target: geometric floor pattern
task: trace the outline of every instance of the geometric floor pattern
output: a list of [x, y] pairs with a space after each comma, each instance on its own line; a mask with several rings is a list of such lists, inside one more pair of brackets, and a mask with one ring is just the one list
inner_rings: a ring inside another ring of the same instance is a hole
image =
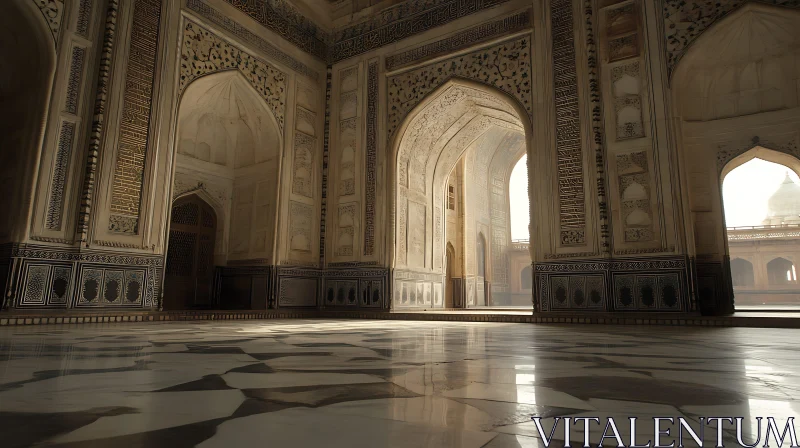
[[[542, 426], [551, 428], [555, 417], [596, 417], [627, 422], [629, 417], [667, 416], [695, 421], [700, 416], [774, 416], [780, 423], [800, 412], [800, 329], [704, 328], [349, 320], [291, 320], [101, 324], [70, 326], [6, 327], [0, 330], [0, 446], [119, 447], [371, 447], [543, 447], [532, 416], [543, 417]], [[653, 428], [640, 426], [634, 430], [639, 443], [652, 439]], [[583, 429], [574, 425], [570, 434], [571, 445], [582, 446]], [[735, 441], [734, 429], [723, 426], [724, 440]], [[703, 439], [712, 446], [716, 433], [707, 429]], [[602, 428], [590, 432], [592, 443], [598, 443]], [[622, 425], [620, 431], [627, 444], [631, 429]], [[557, 431], [553, 439], [564, 440], [563, 431]]]

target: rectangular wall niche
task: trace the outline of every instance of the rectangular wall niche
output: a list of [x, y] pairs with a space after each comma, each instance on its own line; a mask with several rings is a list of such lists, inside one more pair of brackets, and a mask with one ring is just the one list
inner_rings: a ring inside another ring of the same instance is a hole
[[337, 223], [334, 246], [334, 254], [337, 258], [352, 259], [357, 256], [357, 248], [356, 239], [360, 232], [360, 211], [361, 207], [359, 185], [359, 173], [362, 168], [361, 163], [360, 127], [358, 122], [359, 108], [361, 103], [360, 74], [361, 64], [345, 68], [339, 71], [338, 95], [338, 154], [332, 164], [334, 173], [333, 178], [337, 179], [336, 194], [338, 205]]
[[645, 137], [643, 118], [642, 94], [640, 70], [641, 58], [641, 29], [638, 4], [634, 1], [627, 1], [605, 8], [602, 13], [603, 29], [605, 45], [604, 51], [606, 63], [610, 65], [611, 73], [611, 94], [613, 101], [616, 141], [628, 140]]

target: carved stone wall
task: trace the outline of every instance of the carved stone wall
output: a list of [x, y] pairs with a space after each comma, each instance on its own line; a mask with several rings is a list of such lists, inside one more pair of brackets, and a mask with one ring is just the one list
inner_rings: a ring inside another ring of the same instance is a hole
[[661, 206], [655, 173], [658, 169], [657, 142], [653, 141], [650, 113], [645, 111], [652, 102], [646, 67], [647, 46], [642, 24], [642, 6], [637, 0], [612, 3], [599, 11], [600, 34], [601, 38], [600, 62], [606, 118], [605, 126], [610, 163], [609, 170], [613, 177], [610, 187], [612, 193], [610, 201], [614, 225], [614, 251], [616, 255], [649, 254], [672, 251], [661, 236], [660, 222], [664, 212]]
[[[736, 1], [709, 2], [697, 1], [684, 5], [673, 2], [665, 3], [665, 23], [672, 24], [667, 33], [667, 61], [672, 83], [673, 115], [680, 124], [678, 138], [687, 198], [682, 207], [688, 217], [686, 226], [690, 253], [696, 254], [697, 264], [696, 290], [699, 309], [708, 314], [731, 313], [734, 305], [722, 199], [722, 177], [726, 172], [725, 165], [739, 157], [757, 156], [790, 165], [798, 161], [798, 110], [795, 65], [798, 55], [795, 42], [800, 41], [798, 1], [772, 1], [758, 2]], [[786, 68], [770, 71], [779, 77], [770, 79], [770, 87], [764, 89], [761, 68], [777, 64]], [[737, 79], [736, 87], [725, 93], [722, 87], [728, 79]], [[776, 29], [786, 30], [777, 38]], [[770, 98], [762, 97], [765, 91], [770, 91]]]
[[531, 95], [532, 91], [530, 49], [530, 38], [522, 37], [462, 56], [431, 64], [424, 67], [393, 76], [388, 79], [387, 104], [387, 137], [391, 139], [408, 113], [428, 95], [450, 79], [459, 78], [469, 79], [495, 87], [509, 94], [518, 101], [518, 105], [532, 115]]
[[317, 216], [320, 187], [320, 170], [322, 158], [319, 146], [321, 130], [319, 122], [320, 104], [318, 91], [310, 86], [298, 83], [295, 90], [295, 105], [293, 156], [291, 161], [290, 190], [288, 233], [288, 257], [281, 263], [309, 266], [316, 266], [319, 258], [318, 249], [319, 222]]
[[139, 230], [139, 222], [145, 163], [151, 143], [150, 138], [150, 123], [155, 85], [155, 72], [157, 67], [158, 45], [162, 4], [161, 0], [135, 0], [129, 50], [131, 61], [128, 65], [123, 96], [122, 117], [119, 129], [119, 141], [115, 158], [114, 177], [111, 189], [111, 199], [108, 231], [126, 234], [137, 234]]
[[323, 60], [328, 60], [328, 49], [327, 42], [329, 38], [324, 31], [297, 11], [291, 4], [284, 0], [224, 0], [229, 4], [240, 10], [282, 38], [306, 52]]
[[54, 41], [58, 42], [59, 34], [61, 30], [61, 23], [63, 19], [65, 8], [63, 0], [31, 0], [39, 9], [43, 17], [47, 23], [53, 36]]
[[411, 0], [383, 11], [378, 16], [348, 27], [335, 33], [332, 54], [332, 61], [340, 61], [395, 42], [474, 13], [503, 3], [508, 0], [443, 0], [439, 1]]
[[363, 255], [368, 256], [375, 255], [376, 231], [377, 169], [378, 147], [377, 135], [378, 117], [378, 60], [371, 60], [367, 66], [367, 105], [366, 118], [365, 169], [366, 173], [365, 178], [364, 234]]
[[542, 312], [579, 309], [587, 311], [642, 311], [683, 312], [696, 309], [689, 299], [688, 286], [690, 267], [688, 257], [652, 257], [646, 260], [618, 259], [609, 261], [601, 260], [588, 260], [553, 263], [538, 263], [534, 266], [537, 291], [534, 302], [534, 309]]
[[666, 61], [668, 70], [671, 74], [689, 47], [706, 29], [738, 8], [747, 3], [760, 3], [789, 8], [800, 8], [800, 1], [796, 0], [692, 0], [688, 1], [676, 0], [665, 0], [663, 11], [666, 52]]
[[62, 308], [66, 307], [87, 308], [109, 307], [146, 308], [157, 306], [157, 301], [163, 260], [161, 256], [134, 255], [111, 251], [67, 249], [24, 244], [8, 246], [10, 258], [19, 260], [19, 268], [14, 274], [16, 287], [10, 291], [14, 302], [12, 306], [20, 308]]
[[577, 77], [574, 20], [574, 6], [572, 0], [551, 0], [550, 7], [552, 32], [553, 74], [555, 96], [557, 172], [559, 199], [559, 225], [560, 245], [565, 246], [576, 245], [580, 246], [586, 244], [586, 220], [583, 157]]
[[[334, 103], [334, 113], [337, 118], [336, 136], [333, 140], [333, 174], [336, 209], [334, 233], [327, 235], [333, 238], [332, 244], [333, 248], [333, 262], [360, 260], [359, 247], [363, 237], [361, 231], [361, 197], [365, 180], [363, 173], [362, 129], [364, 116], [361, 111], [363, 93], [362, 84], [363, 77], [362, 64], [339, 68], [335, 92], [338, 101]], [[374, 118], [366, 118], [371, 123]], [[378, 75], [373, 73], [373, 77]]]
[[[513, 289], [508, 208], [509, 162], [526, 143], [552, 166], [531, 165], [534, 187], [558, 188], [535, 208], [534, 227], [550, 232], [555, 251], [532, 243], [538, 311], [694, 311], [690, 290], [710, 291], [710, 309], [725, 301], [724, 233], [717, 223], [716, 180], [725, 164], [755, 144], [799, 157], [795, 109], [771, 111], [762, 133], [715, 127], [716, 137], [686, 122], [671, 129], [662, 63], [670, 76], [701, 35], [754, 0], [663, 2], [663, 9], [638, 0], [551, 0], [543, 5], [541, 20], [551, 36], [533, 27], [536, 9], [506, 0], [407, 0], [340, 21], [333, 32], [315, 23], [286, 0], [184, 0], [179, 7], [159, 0], [107, 1], [102, 12], [96, 0], [31, 0], [41, 12], [58, 47], [59, 72], [51, 108], [59, 119], [48, 121], [43, 171], [47, 177], [36, 197], [38, 226], [30, 240], [67, 247], [84, 240], [88, 250], [17, 246], [13, 304], [20, 307], [155, 307], [160, 273], [158, 242], [163, 220], [152, 205], [164, 188], [147, 175], [171, 177], [173, 160], [161, 155], [174, 140], [178, 159], [187, 155], [173, 135], [174, 107], [195, 81], [220, 71], [242, 76], [275, 118], [280, 141], [275, 169], [254, 169], [220, 184], [175, 164], [172, 197], [196, 193], [219, 203], [223, 214], [218, 257], [230, 266], [220, 267], [217, 290], [233, 291], [246, 281], [251, 305], [279, 307], [442, 307], [445, 299], [445, 259], [452, 221], [445, 201], [449, 175], [459, 163], [464, 184], [458, 262], [463, 302], [474, 305], [495, 300]], [[477, 240], [485, 236], [489, 262], [484, 276], [478, 273]], [[691, 289], [693, 249], [702, 255], [702, 278]], [[685, 179], [690, 204], [682, 204], [671, 185]], [[797, 0], [764, 0], [758, 3], [800, 10]], [[106, 23], [102, 48], [93, 48], [100, 15]], [[87, 82], [98, 78], [94, 110], [89, 110]], [[675, 221], [690, 215], [686, 239]], [[678, 159], [692, 166], [684, 176], [677, 176]], [[177, 34], [181, 42], [159, 42], [160, 36]], [[685, 147], [680, 157], [672, 153], [675, 140]], [[103, 182], [97, 200], [94, 182]], [[523, 135], [541, 127], [542, 135]], [[116, 40], [118, 30], [132, 34]], [[663, 38], [665, 49], [651, 45]]]
[[280, 128], [284, 127], [287, 89], [286, 75], [271, 65], [239, 49], [195, 23], [188, 21], [184, 28], [180, 70], [180, 91], [184, 91], [191, 82], [205, 75], [225, 70], [239, 70], [265, 100], [276, 119]]
[[299, 61], [294, 57], [279, 49], [262, 38], [253, 33], [239, 23], [228, 16], [204, 3], [203, 0], [187, 0], [186, 5], [188, 9], [198, 14], [215, 25], [223, 29], [227, 32], [245, 42], [254, 46], [270, 59], [288, 67], [297, 73], [310, 79], [315, 82], [319, 81], [321, 76], [318, 71]]
[[504, 35], [528, 29], [531, 25], [531, 10], [526, 10], [495, 21], [485, 23], [471, 28], [444, 39], [385, 57], [385, 65], [387, 70], [394, 70], [429, 59], [445, 55], [478, 44], [498, 38]]

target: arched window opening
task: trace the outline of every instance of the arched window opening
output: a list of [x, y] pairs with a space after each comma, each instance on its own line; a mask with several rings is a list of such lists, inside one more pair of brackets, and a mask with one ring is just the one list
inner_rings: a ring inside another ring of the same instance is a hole
[[511, 174], [509, 184], [509, 197], [511, 220], [511, 233], [513, 241], [529, 241], [529, 224], [530, 216], [529, 209], [528, 180], [527, 155], [523, 155], [515, 165]]
[[731, 261], [731, 270], [733, 285], [735, 287], [743, 287], [754, 286], [755, 281], [754, 278], [754, 269], [752, 263], [746, 260], [739, 258], [737, 258]]
[[767, 263], [768, 281], [770, 285], [777, 286], [797, 284], [797, 275], [795, 267], [792, 262], [783, 258], [777, 258]]
[[[528, 149], [530, 123], [527, 115], [514, 98], [499, 90], [466, 80], [453, 79], [428, 94], [410, 111], [396, 129], [391, 158], [394, 193], [390, 207], [394, 221], [393, 257], [394, 267], [400, 278], [415, 278], [421, 271], [435, 274], [431, 287], [435, 290], [447, 277], [448, 256], [446, 244], [452, 241], [458, 261], [453, 277], [454, 301], [460, 306], [517, 306], [531, 308], [531, 293], [521, 294], [519, 288], [519, 269], [531, 262], [528, 251], [518, 250], [514, 238], [524, 239], [527, 248], [528, 211], [526, 163], [518, 163]], [[400, 280], [394, 286], [402, 293], [392, 295], [400, 298], [405, 288], [413, 292], [408, 301], [394, 300], [398, 307], [436, 308], [444, 306], [439, 300], [429, 303], [412, 294], [419, 282]], [[518, 188], [511, 184], [512, 171], [520, 165], [523, 176]], [[518, 253], [528, 258], [521, 264], [513, 257]], [[523, 230], [522, 236], [517, 237], [512, 227]], [[404, 277], [404, 270], [414, 275]], [[511, 217], [520, 214], [522, 219]]]
[[[793, 307], [800, 307], [800, 288], [798, 288], [796, 268], [791, 260], [800, 255], [800, 201], [800, 179], [794, 170], [793, 159], [778, 153], [774, 153], [763, 148], [756, 148], [732, 161], [734, 167], [723, 176], [723, 201], [730, 259], [730, 270], [736, 309], [769, 309]], [[751, 155], [763, 156], [786, 163], [790, 166], [759, 158]]]

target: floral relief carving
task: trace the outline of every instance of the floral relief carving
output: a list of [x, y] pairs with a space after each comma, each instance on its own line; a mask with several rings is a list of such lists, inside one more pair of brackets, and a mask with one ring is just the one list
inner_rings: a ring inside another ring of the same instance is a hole
[[645, 137], [642, 119], [642, 110], [641, 100], [638, 95], [630, 95], [615, 99], [616, 131], [617, 141]]
[[182, 93], [191, 82], [203, 76], [223, 70], [238, 70], [264, 99], [282, 130], [284, 128], [287, 80], [285, 74], [272, 66], [231, 45], [214, 34], [193, 22], [187, 22], [184, 30], [180, 74], [180, 89]]
[[49, 27], [55, 41], [58, 40], [59, 33], [64, 12], [64, 2], [61, 0], [33, 0], [33, 2], [40, 10]]
[[387, 103], [388, 113], [388, 138], [392, 138], [406, 115], [430, 93], [450, 79], [459, 77], [470, 79], [499, 88], [517, 99], [520, 104], [531, 116], [532, 112], [531, 95], [531, 83], [530, 38], [525, 37], [495, 45], [485, 49], [432, 64], [391, 77], [388, 81]]

